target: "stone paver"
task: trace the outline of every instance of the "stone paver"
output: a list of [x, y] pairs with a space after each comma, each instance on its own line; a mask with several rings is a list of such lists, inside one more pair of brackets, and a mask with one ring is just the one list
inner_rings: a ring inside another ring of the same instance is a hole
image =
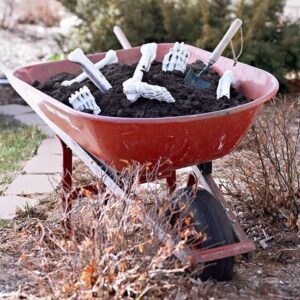
[[62, 172], [62, 158], [56, 155], [49, 155], [43, 154], [45, 155], [39, 155], [35, 156], [28, 162], [23, 170], [27, 173], [34, 174], [51, 174], [58, 173]]
[[21, 105], [15, 104], [11, 104], [9, 105], [4, 105], [0, 106], [0, 114], [11, 115], [15, 116], [20, 115], [31, 113], [34, 111], [30, 108], [32, 107]]
[[31, 205], [35, 205], [37, 201], [33, 199], [12, 195], [14, 196], [4, 196], [0, 197], [0, 219], [11, 219], [15, 217], [16, 208], [18, 207], [22, 208], [26, 206], [26, 204]]
[[45, 126], [45, 124], [39, 116], [35, 113], [25, 113], [27, 114], [23, 114], [15, 115], [15, 119], [19, 120], [22, 123], [30, 126], [31, 125], [41, 126], [39, 125]]
[[46, 175], [42, 174], [40, 175], [28, 174], [20, 175], [14, 179], [14, 181], [9, 185], [7, 190], [5, 191], [5, 195], [29, 195], [37, 193], [40, 194], [53, 192], [53, 190], [57, 188], [60, 184], [61, 176], [59, 175]]
[[46, 155], [50, 154], [54, 155], [58, 155], [62, 154], [62, 149], [58, 139], [53, 138], [49, 138], [44, 140], [43, 141], [39, 147], [38, 151], [37, 152], [38, 155]]

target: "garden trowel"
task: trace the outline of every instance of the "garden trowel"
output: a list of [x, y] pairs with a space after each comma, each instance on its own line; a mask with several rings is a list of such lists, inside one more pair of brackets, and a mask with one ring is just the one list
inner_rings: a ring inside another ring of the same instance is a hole
[[242, 22], [240, 19], [236, 19], [231, 25], [222, 39], [211, 55], [207, 64], [200, 73], [196, 74], [193, 68], [190, 69], [184, 80], [184, 84], [189, 84], [201, 89], [205, 89], [210, 87], [211, 83], [205, 80], [201, 79], [201, 76], [206, 73], [209, 69], [219, 58], [228, 44], [236, 33], [242, 24]]

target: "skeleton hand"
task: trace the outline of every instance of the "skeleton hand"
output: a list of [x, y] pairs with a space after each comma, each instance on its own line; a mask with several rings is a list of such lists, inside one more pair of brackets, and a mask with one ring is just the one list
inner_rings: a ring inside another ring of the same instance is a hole
[[179, 44], [177, 41], [174, 45], [164, 57], [163, 61], [163, 65], [162, 67], [163, 71], [170, 71], [177, 70], [183, 72], [185, 71], [188, 59], [190, 54], [188, 52], [186, 47], [183, 42]]
[[85, 86], [78, 91], [77, 91], [69, 97], [69, 102], [73, 107], [76, 110], [82, 111], [85, 109], [89, 109], [93, 110], [93, 113], [97, 115], [100, 114], [101, 110], [97, 104], [96, 104], [94, 96], [91, 93], [89, 89]]
[[[114, 50], [110, 50], [106, 53], [105, 57], [94, 65], [96, 68], [100, 70], [106, 66], [110, 64], [116, 63], [118, 62], [118, 58], [115, 51]], [[88, 78], [88, 75], [84, 72], [83, 72], [75, 78], [71, 80], [69, 80], [63, 81], [61, 85], [65, 86], [69, 86], [73, 84], [75, 82], [79, 83], [83, 81]]]
[[175, 100], [170, 93], [165, 87], [163, 87], [156, 85], [151, 85], [144, 82], [135, 82], [134, 80], [130, 81], [129, 81], [127, 85], [122, 87], [124, 87], [124, 93], [129, 96], [131, 95], [135, 95], [137, 99], [132, 101], [128, 100], [133, 103], [134, 102], [140, 97], [142, 97], [150, 99], [155, 99], [159, 101], [164, 101], [168, 103], [172, 103], [176, 101]]

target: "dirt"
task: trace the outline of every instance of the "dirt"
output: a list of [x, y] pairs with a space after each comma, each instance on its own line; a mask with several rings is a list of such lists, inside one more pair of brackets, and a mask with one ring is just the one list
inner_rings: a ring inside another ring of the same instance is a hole
[[[136, 65], [115, 64], [105, 67], [102, 71], [105, 76], [113, 87], [105, 94], [101, 93], [91, 81], [87, 80], [82, 83], [75, 83], [68, 87], [61, 86], [61, 81], [73, 79], [75, 74], [61, 73], [54, 76], [44, 83], [34, 81], [33, 86], [47, 94], [69, 106], [68, 98], [73, 93], [85, 85], [90, 89], [95, 98], [97, 103], [101, 109], [101, 115], [117, 117], [131, 117], [140, 118], [159, 117], [189, 115], [198, 114], [221, 110], [250, 102], [244, 95], [232, 88], [231, 93], [231, 100], [224, 96], [218, 100], [216, 98], [216, 91], [219, 79], [219, 75], [211, 70], [203, 78], [211, 83], [210, 89], [199, 89], [191, 85], [184, 84], [184, 78], [190, 67], [189, 65], [185, 73], [177, 71], [167, 72], [163, 72], [161, 63], [155, 61], [151, 67], [149, 72], [144, 74], [143, 81], [153, 85], [165, 86], [177, 102], [169, 103], [152, 100], [141, 97], [134, 103], [130, 103], [123, 92], [122, 83], [133, 75]], [[201, 61], [197, 61], [192, 65], [197, 73], [205, 66]], [[92, 111], [85, 111], [91, 113]]]

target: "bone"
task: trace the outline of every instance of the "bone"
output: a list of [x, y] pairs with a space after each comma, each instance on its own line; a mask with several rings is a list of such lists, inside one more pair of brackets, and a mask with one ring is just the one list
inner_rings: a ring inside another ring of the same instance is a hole
[[[104, 68], [105, 66], [116, 63], [118, 62], [118, 58], [116, 53], [114, 50], [110, 50], [106, 53], [105, 57], [94, 65], [96, 68], [100, 70]], [[84, 72], [83, 72], [75, 78], [71, 80], [69, 80], [63, 81], [61, 85], [64, 86], [69, 86], [76, 82], [78, 83], [82, 82], [88, 78], [88, 75]]]
[[122, 45], [123, 49], [128, 49], [132, 48], [132, 47], [126, 36], [123, 31], [119, 26], [114, 26], [113, 30], [117, 38], [121, 45]]
[[187, 64], [188, 59], [190, 55], [185, 44], [182, 42], [183, 43], [176, 42], [174, 45], [164, 57], [162, 65], [162, 70], [166, 72], [166, 71], [170, 71], [177, 70], [183, 72], [185, 71]]
[[233, 73], [231, 70], [226, 70], [228, 71], [225, 71], [221, 78], [220, 78], [217, 89], [217, 99], [219, 99], [224, 96], [226, 96], [229, 100], [230, 98], [230, 87], [235, 84], [235, 81]]
[[87, 75], [92, 82], [97, 86], [100, 91], [104, 93], [110, 89], [112, 87], [105, 77], [85, 55], [81, 49], [77, 48], [68, 55], [68, 59], [74, 63], [78, 63]]
[[132, 78], [130, 78], [124, 82], [123, 83], [123, 90], [128, 100], [132, 102], [134, 102], [141, 96], [137, 93], [131, 93], [125, 92], [131, 89], [137, 82], [141, 82], [143, 77], [143, 71], [144, 71], [148, 72], [150, 68], [152, 63], [156, 57], [157, 45], [156, 43], [150, 43], [148, 44], [142, 45], [140, 50], [142, 54], [142, 56], [136, 68]]
[[75, 110], [82, 111], [85, 109], [92, 109], [94, 114], [99, 115], [101, 111], [101, 110], [97, 104], [96, 104], [94, 96], [93, 96], [88, 88], [89, 87], [84, 86], [77, 91], [69, 97], [69, 103], [72, 105]]

